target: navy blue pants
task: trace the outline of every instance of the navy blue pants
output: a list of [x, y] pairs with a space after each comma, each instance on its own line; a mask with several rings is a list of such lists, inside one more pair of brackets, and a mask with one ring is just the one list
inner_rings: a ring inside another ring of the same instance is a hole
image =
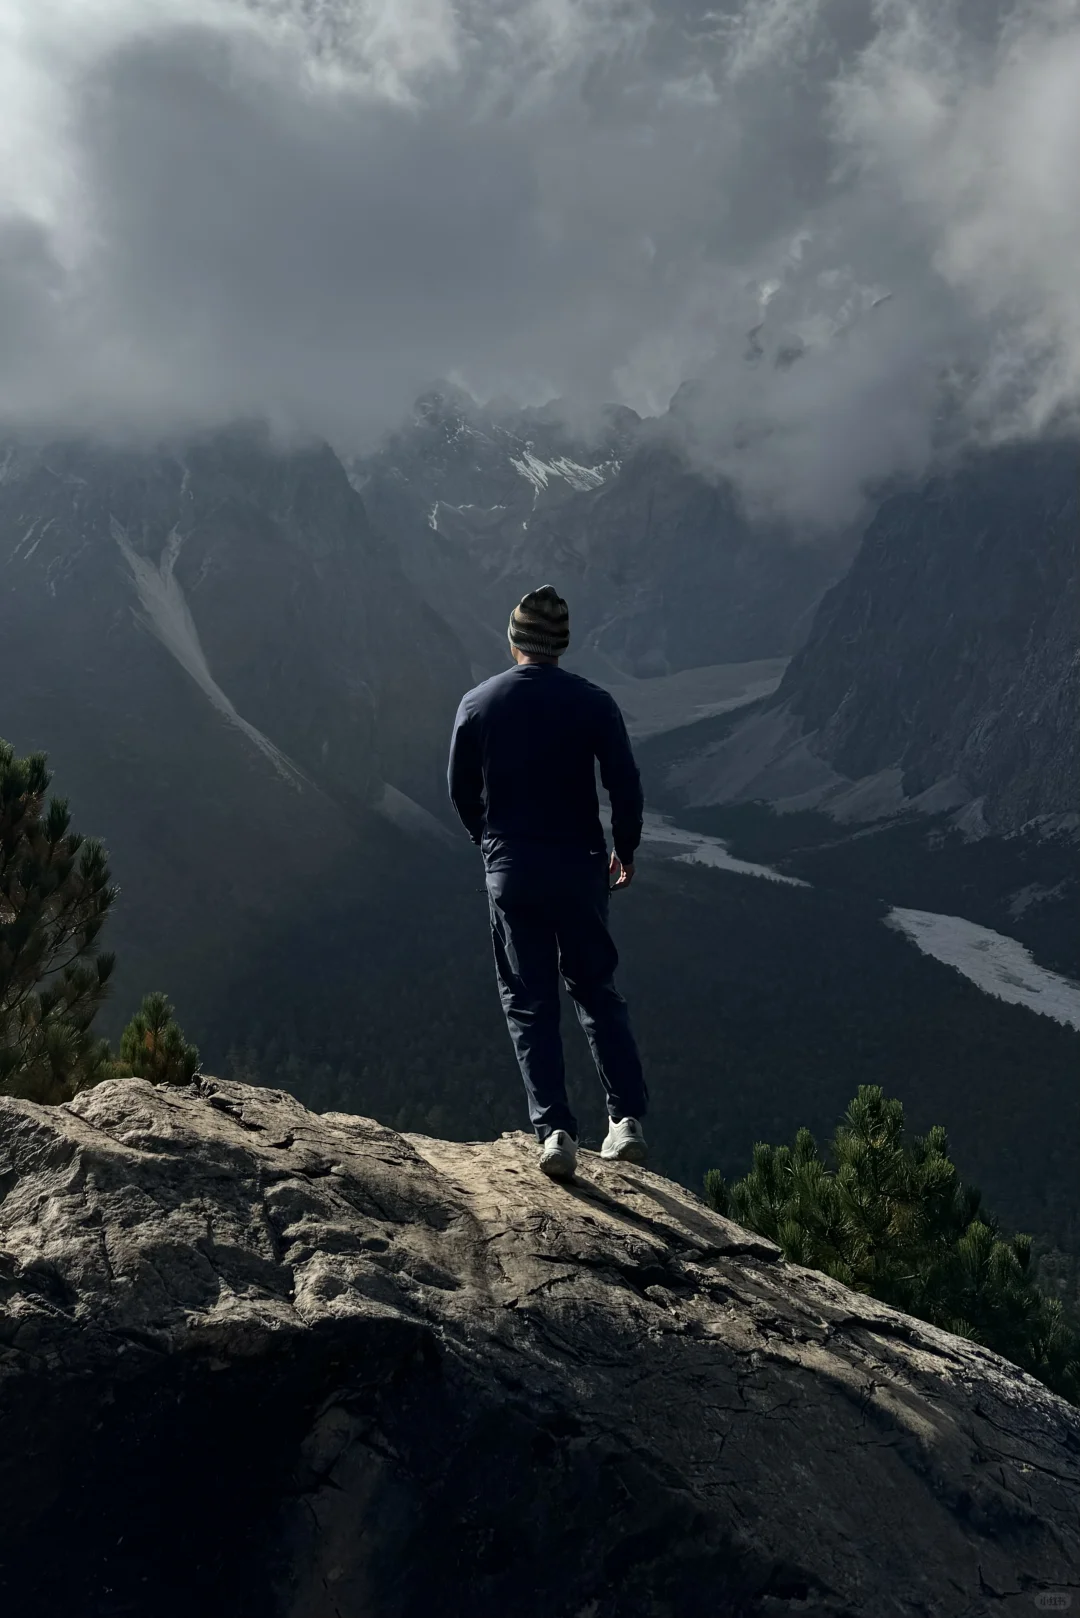
[[626, 1006], [612, 979], [619, 958], [608, 928], [609, 887], [606, 855], [576, 859], [549, 858], [509, 863], [486, 873], [490, 918], [500, 996], [527, 1093], [530, 1119], [541, 1142], [555, 1129], [564, 1129], [577, 1139], [578, 1125], [568, 1103], [560, 1028], [559, 974], [573, 1001], [606, 1093], [609, 1117], [643, 1117], [647, 1107], [647, 1090]]

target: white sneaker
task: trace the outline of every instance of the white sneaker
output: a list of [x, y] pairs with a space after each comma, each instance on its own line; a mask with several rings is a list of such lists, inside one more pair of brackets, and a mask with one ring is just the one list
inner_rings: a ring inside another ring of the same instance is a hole
[[565, 1130], [555, 1130], [544, 1140], [540, 1158], [540, 1168], [543, 1173], [556, 1180], [570, 1180], [575, 1172], [577, 1153], [577, 1141]]
[[599, 1153], [603, 1158], [621, 1160], [643, 1165], [647, 1158], [647, 1147], [640, 1123], [635, 1118], [623, 1118], [617, 1123], [612, 1121]]

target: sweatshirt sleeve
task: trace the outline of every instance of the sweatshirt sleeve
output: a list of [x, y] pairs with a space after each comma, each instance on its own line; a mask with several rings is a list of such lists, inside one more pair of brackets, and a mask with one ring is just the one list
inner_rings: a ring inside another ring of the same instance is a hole
[[622, 864], [630, 864], [640, 842], [643, 822], [643, 794], [639, 775], [621, 711], [613, 699], [609, 699], [601, 711], [596, 753], [599, 762], [601, 779], [610, 799], [612, 819], [612, 838], [615, 853]]
[[474, 843], [479, 845], [483, 834], [485, 805], [482, 766], [474, 716], [469, 713], [463, 701], [458, 710], [452, 735], [448, 771], [449, 794], [455, 810]]

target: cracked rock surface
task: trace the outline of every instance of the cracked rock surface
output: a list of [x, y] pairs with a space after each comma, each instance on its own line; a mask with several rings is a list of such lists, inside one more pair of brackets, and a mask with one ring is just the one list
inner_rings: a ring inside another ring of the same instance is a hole
[[583, 1154], [577, 1182], [565, 1188], [542, 1179], [525, 1135], [466, 1145], [400, 1135], [362, 1117], [311, 1114], [287, 1094], [204, 1078], [187, 1091], [116, 1080], [56, 1109], [0, 1100], [0, 1609], [29, 1618], [421, 1618], [756, 1618], [770, 1613], [935, 1618], [1035, 1612], [1069, 1594], [1080, 1607], [1080, 1413], [992, 1353], [904, 1316], [797, 1265], [660, 1176]]

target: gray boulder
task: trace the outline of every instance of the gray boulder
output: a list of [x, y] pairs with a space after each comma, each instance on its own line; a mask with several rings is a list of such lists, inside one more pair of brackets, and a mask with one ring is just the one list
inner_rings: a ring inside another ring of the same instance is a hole
[[204, 1078], [187, 1091], [116, 1080], [57, 1109], [0, 1101], [0, 1606], [4, 1612], [84, 1618], [420, 1618], [740, 1618], [771, 1613], [934, 1618], [1029, 1612], [1080, 1587], [1080, 1413], [989, 1351], [917, 1322], [797, 1265], [660, 1176], [585, 1155], [577, 1183], [563, 1188], [541, 1179], [524, 1135], [468, 1145], [400, 1135], [362, 1117], [311, 1114], [287, 1094]]

